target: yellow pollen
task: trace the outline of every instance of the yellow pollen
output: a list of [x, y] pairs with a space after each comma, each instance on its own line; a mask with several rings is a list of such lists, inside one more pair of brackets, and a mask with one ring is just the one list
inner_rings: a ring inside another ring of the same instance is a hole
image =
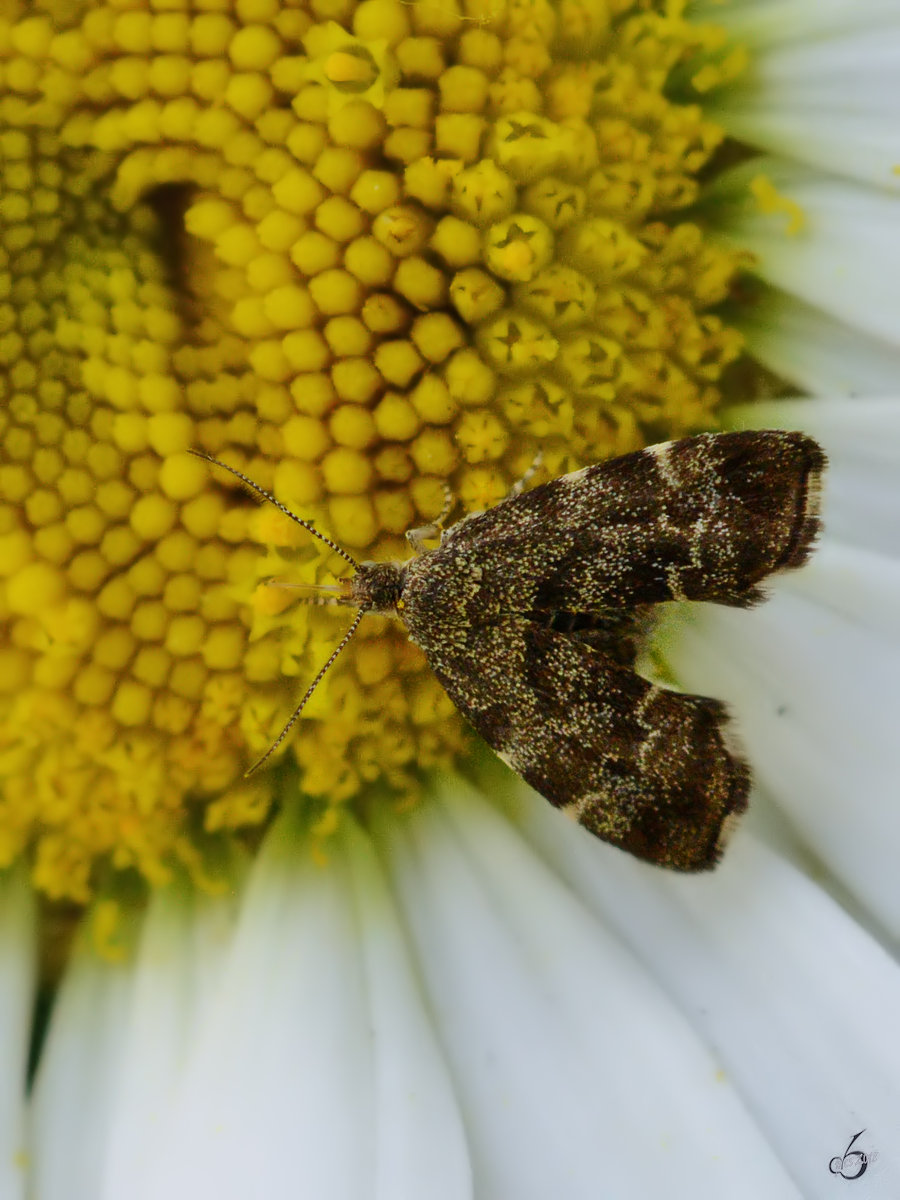
[[337, 52], [329, 56], [325, 69], [325, 74], [329, 81], [337, 85], [350, 85], [355, 86], [360, 90], [364, 90], [371, 86], [376, 74], [375, 64], [371, 61], [354, 54], [343, 52]]
[[[722, 137], [696, 104], [672, 100], [692, 83], [698, 93], [735, 76], [744, 57], [715, 27], [689, 25], [679, 3], [584, 0], [151, 0], [48, 0], [3, 5], [0, 17], [0, 445], [0, 869], [27, 855], [36, 884], [52, 897], [85, 902], [112, 871], [164, 883], [177, 865], [203, 886], [216, 887], [211, 842], [240, 837], [269, 819], [278, 773], [243, 779], [347, 628], [348, 612], [304, 601], [334, 596], [307, 586], [348, 584], [350, 565], [276, 509], [262, 508], [237, 481], [188, 453], [200, 448], [244, 473], [361, 560], [409, 557], [404, 532], [439, 517], [449, 488], [458, 515], [499, 502], [541, 450], [545, 476], [715, 423], [721, 375], [740, 353], [740, 339], [712, 309], [728, 298], [738, 257], [707, 242], [692, 216], [699, 176]], [[324, 683], [278, 756], [313, 803], [323, 837], [337, 809], [380, 780], [404, 803], [416, 796], [424, 769], [450, 769], [468, 743], [460, 718], [397, 621], [370, 617]], [[761, 177], [752, 188], [758, 204], [801, 230], [803, 214]], [[115, 913], [99, 909], [93, 929], [100, 943], [119, 945]]]
[[807, 217], [801, 206], [795, 201], [779, 192], [771, 180], [765, 176], [758, 176], [750, 182], [750, 190], [762, 213], [769, 215], [782, 214], [786, 217], [785, 232], [791, 237], [803, 232], [807, 224]]

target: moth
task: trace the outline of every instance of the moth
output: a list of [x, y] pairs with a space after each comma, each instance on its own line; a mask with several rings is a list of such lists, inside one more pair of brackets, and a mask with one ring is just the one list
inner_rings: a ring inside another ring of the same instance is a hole
[[366, 612], [398, 617], [461, 713], [501, 758], [544, 797], [595, 834], [646, 861], [685, 872], [714, 867], [729, 827], [746, 807], [750, 781], [748, 766], [729, 746], [726, 711], [719, 701], [660, 688], [633, 670], [654, 605], [671, 601], [708, 601], [745, 609], [764, 598], [760, 585], [771, 574], [804, 564], [819, 532], [818, 506], [825, 456], [814, 440], [800, 432], [743, 431], [692, 436], [607, 460], [524, 491], [450, 526], [431, 550], [413, 533], [414, 555], [405, 562], [359, 562], [235, 469], [218, 463], [339, 553], [355, 570], [324, 600], [358, 609], [352, 625], [304, 696], [279, 738], [252, 770], [282, 743], [318, 682], [349, 641]]

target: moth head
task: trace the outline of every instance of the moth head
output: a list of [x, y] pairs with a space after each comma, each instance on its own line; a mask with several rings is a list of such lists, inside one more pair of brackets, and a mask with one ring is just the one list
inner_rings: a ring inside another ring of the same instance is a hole
[[349, 594], [344, 602], [359, 608], [361, 611], [388, 614], [396, 613], [403, 587], [404, 569], [402, 564], [395, 562], [365, 562], [360, 565], [356, 574], [349, 582]]

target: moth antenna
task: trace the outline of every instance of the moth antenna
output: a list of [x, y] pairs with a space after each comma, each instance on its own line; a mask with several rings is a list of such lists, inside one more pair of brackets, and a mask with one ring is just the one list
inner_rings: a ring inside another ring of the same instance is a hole
[[351, 625], [342, 639], [318, 673], [277, 738], [262, 756], [245, 772], [244, 777], [248, 777], [258, 770], [280, 746], [294, 725], [317, 686], [354, 635], [366, 611], [360, 609]]
[[358, 571], [361, 565], [350, 555], [332, 540], [320, 532], [309, 522], [299, 517], [278, 500], [274, 496], [237, 469], [203, 451], [191, 448], [189, 452], [194, 455], [229, 472], [295, 522], [331, 548], [335, 552], [348, 562]]

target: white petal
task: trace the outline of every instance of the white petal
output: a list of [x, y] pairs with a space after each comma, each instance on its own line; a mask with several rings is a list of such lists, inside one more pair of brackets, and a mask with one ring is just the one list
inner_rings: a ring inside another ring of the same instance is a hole
[[752, 356], [778, 375], [814, 395], [887, 395], [895, 392], [900, 380], [900, 348], [856, 330], [813, 307], [785, 294], [766, 289], [752, 303], [740, 308], [737, 323], [746, 337], [748, 349]]
[[816, 36], [827, 37], [853, 33], [868, 26], [877, 25], [889, 28], [900, 23], [896, 0], [855, 0], [851, 6], [844, 0], [697, 0], [689, 6], [692, 20], [709, 20], [727, 27], [735, 38], [750, 41], [755, 46], [769, 46], [808, 40]]
[[794, 867], [739, 831], [717, 870], [703, 876], [674, 876], [633, 862], [573, 827], [532, 794], [520, 799], [525, 832], [599, 916], [637, 952], [721, 1058], [731, 1080], [754, 1113], [804, 1196], [826, 1196], [839, 1181], [828, 1171], [831, 1158], [841, 1156], [854, 1133], [867, 1130], [860, 1146], [876, 1156], [865, 1176], [855, 1182], [860, 1195], [880, 1198], [900, 1194], [900, 1043], [895, 1036], [896, 1014], [900, 1009], [900, 968], [829, 896]]
[[95, 1200], [102, 1192], [102, 1183], [116, 1101], [114, 1082], [125, 1047], [125, 1034], [133, 977], [129, 968], [98, 960], [92, 950], [78, 944], [64, 978], [43, 1047], [32, 1096], [30, 1131], [30, 1193], [42, 1200]]
[[107, 1140], [103, 1190], [97, 1193], [104, 1200], [119, 1200], [124, 1196], [137, 1197], [157, 1163], [162, 1137], [190, 1047], [202, 1028], [207, 1005], [218, 991], [224, 957], [232, 940], [234, 913], [229, 901], [193, 900], [175, 887], [154, 893], [141, 936], [136, 961], [129, 967], [133, 978], [123, 1023], [122, 1046], [111, 1087], [115, 1095]]
[[254, 867], [234, 941], [214, 998], [205, 1008], [159, 1145], [157, 1162], [142, 1195], [158, 1200], [214, 1195], [220, 1200], [260, 1197], [282, 1200], [308, 1195], [321, 1200], [413, 1200], [426, 1195], [448, 1200], [470, 1200], [468, 1161], [449, 1080], [433, 1040], [390, 902], [366, 842], [349, 834], [326, 865], [314, 863], [309, 846], [282, 823], [273, 830]]
[[703, 107], [733, 135], [771, 152], [887, 189], [900, 189], [897, 166], [900, 161], [900, 15], [896, 4], [861, 0], [833, 5], [792, 0], [781, 0], [777, 4], [725, 5], [707, 16], [728, 29], [734, 40], [750, 49], [750, 67], [735, 83], [711, 95]]
[[434, 1033], [413, 975], [395, 910], [368, 838], [348, 823], [345, 835], [370, 998], [371, 1022], [376, 1034], [373, 1049], [375, 1085], [375, 1175], [371, 1193], [375, 1200], [417, 1200], [424, 1195], [440, 1200], [472, 1196], [471, 1169], [463, 1126], [444, 1061], [437, 1048]]
[[155, 894], [135, 956], [122, 964], [99, 958], [80, 942], [58, 995], [42, 1055], [34, 1092], [31, 1154], [35, 1194], [44, 1197], [138, 1198], [159, 1153], [161, 1135], [184, 1064], [186, 1049], [197, 1030], [205, 996], [217, 985], [222, 955], [231, 933], [231, 907], [226, 903], [192, 903], [174, 889]]
[[728, 426], [734, 428], [766, 428], [805, 429], [830, 444], [832, 453], [856, 459], [884, 455], [890, 456], [893, 461], [900, 462], [900, 394], [896, 393], [891, 397], [874, 397], [854, 399], [851, 403], [829, 399], [781, 399], [731, 407], [727, 413]]
[[529, 848], [509, 822], [458, 781], [447, 789], [442, 802], [380, 829], [413, 936], [434, 1012], [453, 1066], [468, 1125], [478, 1195], [534, 1200], [563, 1195], [566, 1200], [595, 1200], [598, 1195], [635, 1198], [672, 1193], [673, 1180], [690, 1180], [691, 1197], [792, 1196], [797, 1194], [705, 1048], [638, 964]]
[[[755, 255], [752, 269], [766, 282], [870, 336], [900, 346], [900, 238], [896, 237], [900, 218], [900, 196], [879, 191], [776, 159], [755, 159], [722, 175], [711, 188], [710, 214], [726, 241]], [[771, 214], [763, 211], [749, 190], [757, 177], [765, 179], [804, 216], [803, 227], [789, 233], [792, 216], [780, 210]]]
[[6, 1200], [17, 1200], [25, 1194], [26, 1158], [24, 1106], [25, 1082], [35, 984], [36, 922], [34, 899], [23, 871], [12, 871], [0, 875], [0, 1062], [3, 1068], [0, 1074], [0, 1195]]

